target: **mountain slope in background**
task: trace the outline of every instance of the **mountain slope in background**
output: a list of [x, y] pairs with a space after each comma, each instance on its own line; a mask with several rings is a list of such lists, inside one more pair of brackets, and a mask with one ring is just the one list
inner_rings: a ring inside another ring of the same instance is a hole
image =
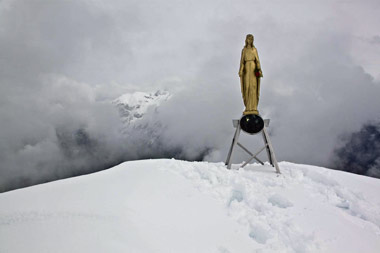
[[282, 175], [277, 175], [272, 167], [253, 164], [239, 170], [227, 170], [222, 163], [191, 162], [164, 159], [127, 162], [110, 169], [89, 175], [57, 181], [0, 194], [0, 252], [187, 252], [346, 252], [380, 252], [380, 180], [319, 167], [281, 162]]
[[120, 116], [122, 120], [125, 125], [129, 125], [137, 121], [150, 109], [157, 109], [161, 103], [166, 101], [171, 98], [170, 93], [166, 91], [162, 91], [158, 90], [157, 92], [151, 93], [140, 92], [128, 93], [124, 94], [111, 102], [118, 108]]

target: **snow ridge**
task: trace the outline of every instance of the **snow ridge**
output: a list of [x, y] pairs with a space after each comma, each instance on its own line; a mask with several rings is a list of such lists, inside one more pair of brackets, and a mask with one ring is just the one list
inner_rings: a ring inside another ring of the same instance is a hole
[[281, 175], [276, 174], [274, 168], [269, 165], [251, 164], [240, 170], [236, 164], [228, 171], [223, 163], [192, 162], [164, 159], [126, 162], [111, 169], [88, 175], [58, 181], [0, 194], [0, 252], [131, 252], [148, 253], [153, 252], [210, 253], [259, 252], [314, 252], [333, 253], [380, 252], [380, 180], [319, 167], [280, 162]]

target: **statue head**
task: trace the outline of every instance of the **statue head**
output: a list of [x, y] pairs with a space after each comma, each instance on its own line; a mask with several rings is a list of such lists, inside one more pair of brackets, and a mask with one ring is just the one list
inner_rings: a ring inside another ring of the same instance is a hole
[[253, 46], [254, 36], [252, 34], [248, 34], [246, 37], [245, 44], [245, 46], [246, 48], [249, 44], [252, 48]]

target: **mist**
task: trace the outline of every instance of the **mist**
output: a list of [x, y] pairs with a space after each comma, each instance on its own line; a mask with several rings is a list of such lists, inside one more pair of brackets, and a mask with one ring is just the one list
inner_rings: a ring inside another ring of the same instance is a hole
[[[380, 69], [379, 16], [380, 4], [376, 1], [353, 2], [329, 1], [295, 1], [284, 3], [277, 1], [167, 1], [160, 3], [153, 1], [40, 1], [2, 0], [0, 7], [0, 192], [49, 181], [98, 171], [128, 160], [164, 157], [217, 162], [224, 161], [233, 135], [232, 119], [238, 119], [244, 109], [238, 75], [240, 55], [246, 34], [253, 33], [263, 69], [259, 110], [263, 117], [271, 119], [270, 132], [277, 159], [287, 161], [333, 167], [340, 156], [337, 151], [342, 146], [343, 136], [354, 134], [370, 123], [380, 121]], [[123, 94], [138, 91], [153, 92], [157, 90], [167, 90], [173, 95], [171, 99], [144, 115], [139, 127], [131, 127], [127, 134], [122, 134], [123, 124], [112, 100]], [[261, 145], [260, 140], [245, 136], [242, 141], [253, 147]], [[248, 157], [237, 151], [233, 162], [240, 162]]]

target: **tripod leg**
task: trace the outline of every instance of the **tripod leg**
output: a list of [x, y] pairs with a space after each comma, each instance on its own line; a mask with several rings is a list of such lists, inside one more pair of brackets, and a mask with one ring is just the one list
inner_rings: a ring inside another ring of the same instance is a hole
[[231, 159], [233, 150], [236, 145], [237, 144], [240, 133], [240, 123], [238, 123], [236, 129], [232, 142], [227, 158], [225, 165], [227, 165], [227, 169], [231, 169]]
[[265, 126], [262, 131], [263, 131], [264, 142], [265, 141], [266, 141], [268, 157], [273, 167], [275, 167], [277, 173], [281, 173], [278, 165], [277, 160], [274, 153], [273, 147], [270, 140], [269, 135], [267, 132]]
[[274, 167], [272, 158], [268, 143], [268, 140], [266, 135], [267, 133], [267, 132], [263, 130], [265, 129], [266, 131], [265, 126], [262, 131], [262, 135], [264, 142], [268, 158], [270, 164]]

